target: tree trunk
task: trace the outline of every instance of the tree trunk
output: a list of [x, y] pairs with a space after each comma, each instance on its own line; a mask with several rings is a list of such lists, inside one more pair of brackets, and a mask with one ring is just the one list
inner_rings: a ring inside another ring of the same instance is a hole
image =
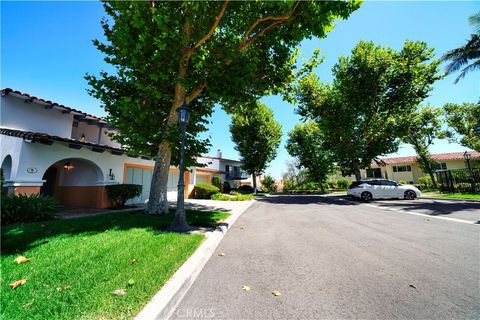
[[149, 214], [167, 214], [169, 210], [167, 196], [167, 188], [171, 157], [171, 149], [167, 141], [163, 141], [159, 146], [151, 181], [151, 186], [148, 204], [145, 211]]
[[361, 173], [359, 168], [355, 168], [354, 170], [354, 174], [356, 179], [356, 181], [360, 181], [362, 179], [361, 177]]
[[437, 184], [435, 178], [435, 176], [432, 169], [430, 167], [429, 169], [429, 174], [431, 178], [433, 187], [435, 188], [433, 189], [437, 189]]
[[320, 186], [321, 192], [323, 195], [325, 193], [325, 189], [323, 183], [324, 182], [320, 182]]
[[252, 174], [253, 182], [254, 193], [255, 195], [257, 194], [256, 179], [256, 175], [254, 174]]

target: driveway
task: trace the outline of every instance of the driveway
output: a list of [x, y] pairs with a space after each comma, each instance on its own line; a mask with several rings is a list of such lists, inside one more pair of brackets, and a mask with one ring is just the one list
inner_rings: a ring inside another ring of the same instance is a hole
[[[372, 205], [318, 196], [273, 196], [256, 202], [243, 214], [224, 238], [217, 251], [224, 252], [225, 256], [213, 255], [173, 315], [174, 319], [196, 318], [235, 319], [406, 319], [473, 319], [480, 317], [480, 294], [479, 281], [480, 259], [480, 225], [436, 218], [432, 216], [415, 215], [383, 209], [383, 201]], [[274, 289], [280, 291], [280, 296], [273, 296]], [[242, 286], [250, 287], [249, 291], [242, 290]]]

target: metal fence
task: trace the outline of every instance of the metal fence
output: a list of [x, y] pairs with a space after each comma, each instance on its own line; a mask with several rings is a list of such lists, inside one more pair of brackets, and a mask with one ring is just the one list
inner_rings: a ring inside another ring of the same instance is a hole
[[440, 191], [445, 192], [449, 192], [453, 193], [458, 192], [467, 192], [480, 193], [480, 168], [475, 168], [473, 169], [463, 169], [441, 170], [436, 172], [437, 185]]

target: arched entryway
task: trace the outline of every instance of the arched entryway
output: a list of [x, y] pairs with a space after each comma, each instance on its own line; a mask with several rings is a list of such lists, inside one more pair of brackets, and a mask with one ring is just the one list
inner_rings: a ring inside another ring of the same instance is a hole
[[102, 207], [102, 203], [105, 201], [104, 196], [104, 186], [98, 186], [104, 180], [102, 171], [95, 163], [89, 160], [77, 158], [68, 158], [57, 162], [51, 165], [45, 172], [42, 179], [45, 181], [39, 193], [51, 196], [61, 203], [68, 206], [85, 207]]
[[1, 167], [1, 171], [2, 177], [5, 181], [10, 180], [12, 167], [12, 159], [10, 155], [7, 155], [2, 162]]

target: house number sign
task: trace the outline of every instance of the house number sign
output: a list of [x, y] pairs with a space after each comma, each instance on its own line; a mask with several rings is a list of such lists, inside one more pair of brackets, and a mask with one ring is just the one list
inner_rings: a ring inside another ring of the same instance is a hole
[[29, 173], [33, 173], [31, 174], [36, 173], [37, 173], [38, 169], [37, 171], [37, 168], [33, 167], [29, 167], [28, 169], [27, 167], [27, 172]]

